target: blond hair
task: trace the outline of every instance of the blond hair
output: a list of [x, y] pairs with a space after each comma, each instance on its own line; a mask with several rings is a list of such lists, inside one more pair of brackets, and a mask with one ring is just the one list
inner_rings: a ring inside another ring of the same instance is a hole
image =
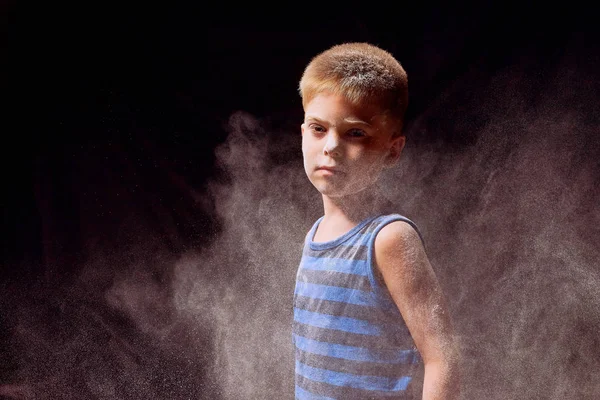
[[397, 135], [400, 135], [408, 102], [408, 87], [407, 74], [399, 62], [388, 52], [374, 45], [367, 43], [344, 43], [332, 47], [315, 56], [306, 67], [299, 84], [299, 90], [304, 108], [318, 94], [325, 92], [343, 96], [353, 104], [373, 104], [379, 107], [399, 124]]

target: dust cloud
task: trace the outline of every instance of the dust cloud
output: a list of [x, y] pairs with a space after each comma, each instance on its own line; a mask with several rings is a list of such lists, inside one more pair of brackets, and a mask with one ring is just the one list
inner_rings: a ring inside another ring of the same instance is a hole
[[[599, 217], [598, 211], [599, 189], [597, 104], [595, 90], [560, 65], [543, 73], [549, 80], [546, 84], [525, 68], [508, 68], [498, 73], [461, 105], [471, 111], [452, 116], [454, 130], [473, 129], [471, 118], [475, 113], [482, 122], [471, 140], [456, 147], [437, 142], [407, 146], [399, 166], [382, 178], [380, 187], [404, 214], [415, 220], [424, 233], [428, 252], [450, 303], [463, 360], [464, 399], [592, 399], [600, 393], [600, 384], [593, 378], [600, 365], [600, 344], [596, 334], [600, 326]], [[213, 327], [214, 379], [225, 399], [293, 398], [293, 351], [290, 338], [291, 306], [294, 276], [304, 235], [322, 209], [304, 175], [297, 154], [300, 147], [295, 131], [284, 135], [267, 133], [253, 117], [242, 113], [232, 116], [230, 140], [216, 152], [228, 180], [211, 186], [215, 209], [222, 222], [222, 232], [200, 257], [183, 259], [177, 264], [173, 290], [178, 314]], [[409, 127], [408, 137], [423, 134], [465, 88], [471, 79], [484, 79], [476, 74], [459, 78], [446, 94]]]
[[[600, 366], [600, 342], [596, 333], [600, 325], [600, 215], [598, 207], [600, 203], [600, 151], [597, 82], [578, 78], [570, 60], [548, 71], [508, 68], [491, 78], [484, 93], [476, 91], [470, 104], [461, 104], [472, 110], [466, 115], [457, 114], [454, 121], [458, 127], [468, 127], [474, 115], [486, 121], [473, 144], [456, 149], [436, 144], [406, 152], [397, 173], [387, 177], [382, 185], [420, 226], [424, 233], [430, 257], [449, 299], [463, 356], [464, 399], [593, 399], [600, 393], [600, 384], [594, 375]], [[445, 93], [448, 99], [427, 111], [432, 116], [439, 115], [453, 101], [454, 93]], [[411, 127], [417, 132], [428, 129], [428, 114]], [[475, 76], [471, 75], [457, 80], [457, 88]]]
[[[430, 259], [449, 301], [462, 356], [463, 399], [594, 399], [600, 394], [600, 382], [594, 375], [600, 368], [600, 270], [599, 161], [600, 157], [598, 82], [579, 79], [576, 60], [568, 59], [540, 75], [534, 65], [507, 68], [487, 77], [474, 70], [457, 79], [432, 105], [407, 126], [408, 143], [399, 165], [381, 178], [380, 186], [401, 212], [420, 225]], [[1, 385], [0, 393], [11, 398], [65, 398], [130, 399], [134, 398], [293, 399], [293, 354], [291, 328], [294, 279], [305, 233], [322, 212], [321, 200], [304, 175], [301, 158], [299, 129], [276, 130], [266, 121], [240, 111], [230, 117], [228, 138], [215, 152], [220, 172], [210, 180], [197, 204], [219, 220], [218, 230], [202, 248], [174, 254], [164, 250], [157, 236], [133, 252], [142, 256], [125, 260], [107, 251], [88, 264], [76, 286], [63, 289], [70, 294], [28, 300], [33, 305], [19, 314], [14, 342], [20, 370], [13, 381], [29, 383], [23, 386]], [[471, 139], [455, 144], [422, 138], [440, 128]], [[109, 263], [133, 266], [115, 271], [115, 279], [106, 279], [102, 272]], [[76, 316], [69, 324], [52, 315]]]

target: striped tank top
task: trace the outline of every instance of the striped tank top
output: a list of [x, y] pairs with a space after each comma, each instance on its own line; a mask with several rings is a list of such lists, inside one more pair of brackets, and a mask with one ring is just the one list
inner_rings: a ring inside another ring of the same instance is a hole
[[405, 221], [418, 231], [414, 223], [401, 215], [392, 214], [368, 218], [340, 237], [328, 242], [316, 242], [312, 240], [317, 228], [323, 217], [317, 220], [307, 235], [299, 268], [297, 273], [294, 301], [293, 339], [295, 347], [295, 399], [407, 399], [420, 398], [422, 387], [422, 362], [411, 336], [397, 307], [393, 301], [374, 265], [374, 241], [377, 234], [384, 226], [394, 221]]

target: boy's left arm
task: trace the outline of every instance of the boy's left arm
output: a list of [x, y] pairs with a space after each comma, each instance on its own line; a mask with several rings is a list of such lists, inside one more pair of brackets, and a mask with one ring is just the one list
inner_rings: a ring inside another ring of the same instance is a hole
[[398, 221], [386, 225], [378, 234], [375, 241], [375, 262], [394, 301], [398, 307], [418, 349], [424, 361], [425, 370], [422, 400], [453, 400], [459, 398], [460, 380], [458, 351], [455, 342], [447, 304], [418, 234], [408, 223]]

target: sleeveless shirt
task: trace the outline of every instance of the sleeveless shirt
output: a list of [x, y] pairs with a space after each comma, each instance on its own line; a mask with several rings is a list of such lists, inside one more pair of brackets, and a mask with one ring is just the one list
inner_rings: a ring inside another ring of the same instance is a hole
[[406, 399], [419, 398], [422, 387], [422, 360], [401, 315], [374, 264], [374, 243], [376, 235], [386, 225], [394, 221], [403, 221], [409, 224], [420, 234], [414, 222], [398, 214], [369, 217], [340, 237], [328, 242], [314, 242], [313, 238], [322, 217], [317, 220], [307, 235], [297, 275], [294, 296], [293, 340], [295, 347], [295, 398], [300, 400], [311, 399]]

